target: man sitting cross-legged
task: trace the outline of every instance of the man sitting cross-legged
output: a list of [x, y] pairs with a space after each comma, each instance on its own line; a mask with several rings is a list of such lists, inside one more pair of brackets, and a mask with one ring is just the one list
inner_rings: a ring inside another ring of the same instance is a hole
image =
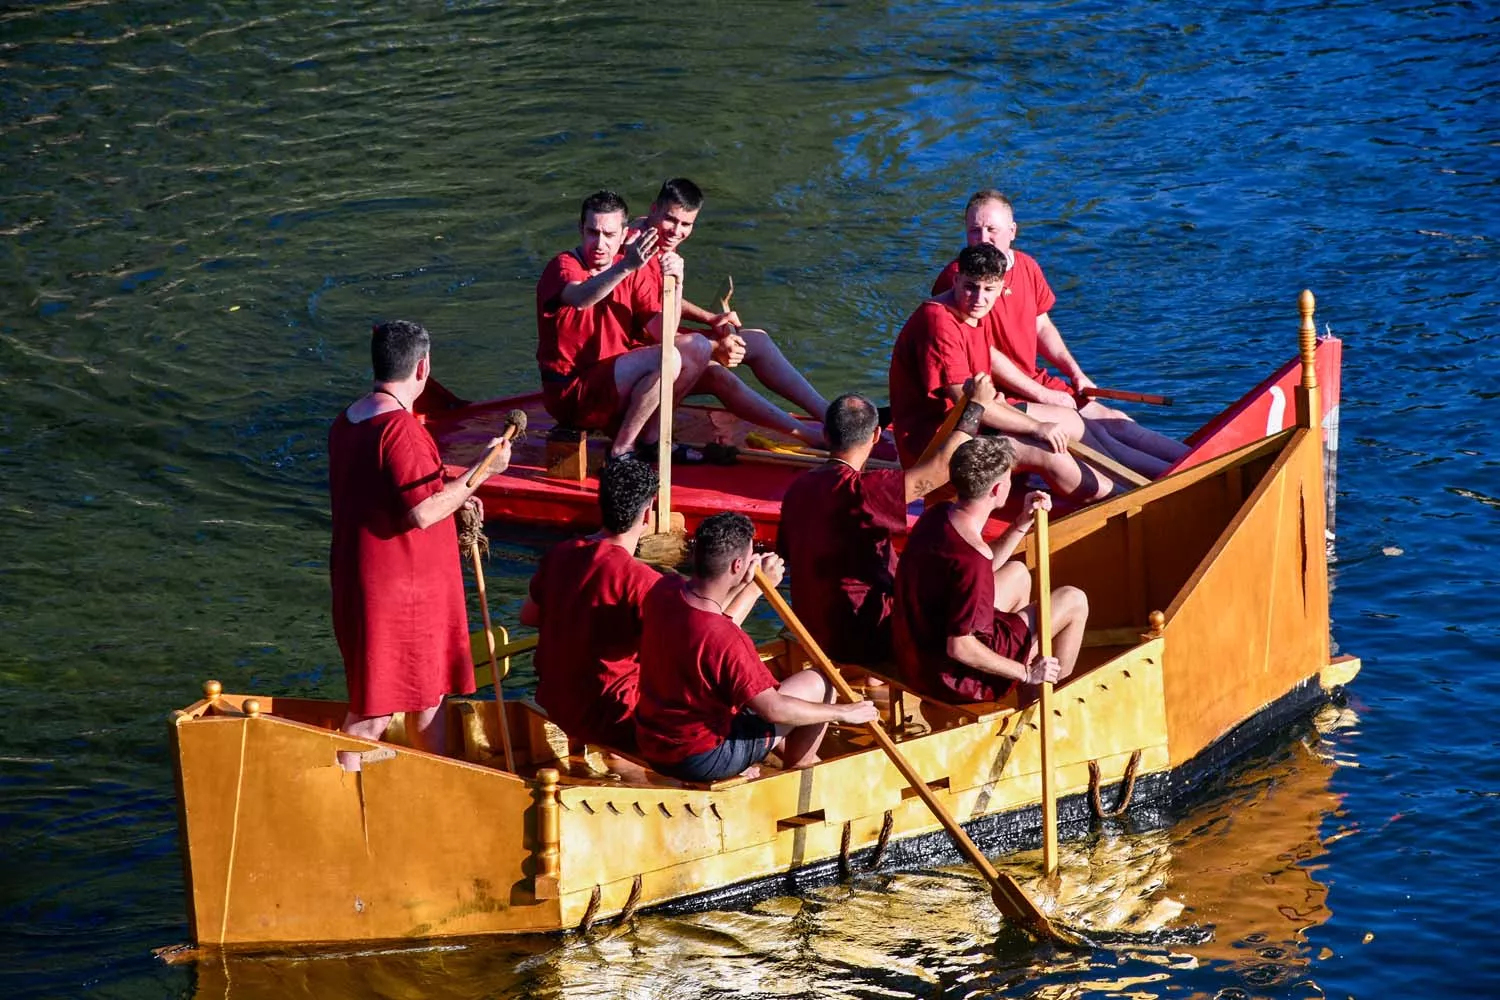
[[[717, 343], [716, 360], [704, 372], [692, 391], [715, 394], [731, 412], [751, 422], [786, 433], [820, 448], [823, 444], [815, 428], [795, 419], [749, 387], [726, 367], [743, 362], [765, 386], [821, 421], [829, 403], [788, 360], [766, 330], [745, 328], [735, 310], [713, 313], [684, 299], [681, 305], [683, 319], [709, 326], [709, 338]], [[676, 253], [693, 232], [705, 198], [699, 187], [687, 178], [671, 178], [663, 184], [646, 216], [632, 224], [632, 231], [656, 232], [661, 253]], [[646, 266], [647, 280], [653, 283], [659, 300], [663, 267], [655, 259]]]
[[[627, 205], [614, 191], [599, 191], [584, 200], [580, 214], [580, 245], [555, 257], [545, 268], [536, 288], [538, 335], [537, 355], [547, 411], [563, 425], [612, 432], [611, 456], [630, 453], [657, 407], [661, 377], [662, 302], [659, 285], [647, 280], [646, 264], [658, 253], [656, 233], [650, 230], [631, 243], [625, 244]], [[700, 334], [679, 334], [674, 341], [672, 362], [674, 398], [680, 399], [697, 381], [710, 362], [715, 346]], [[667, 251], [658, 265], [666, 273], [681, 279], [681, 258]]]
[[[972, 375], [990, 370], [988, 340], [982, 324], [995, 305], [1005, 275], [1005, 260], [997, 248], [981, 244], [960, 252], [958, 277], [952, 289], [927, 301], [913, 313], [897, 337], [890, 362], [889, 387], [896, 444], [903, 466], [911, 465], [924, 450]], [[1081, 464], [1066, 450], [1070, 434], [1083, 432], [1077, 413], [1066, 415], [1075, 427], [1034, 418], [997, 398], [985, 404], [981, 426], [1013, 436], [1020, 470], [1039, 472], [1055, 490], [1082, 504], [1110, 495], [1115, 486], [1109, 478]]]
[[980, 437], [960, 445], [950, 460], [950, 475], [958, 500], [929, 507], [913, 529], [897, 570], [893, 635], [901, 675], [907, 683], [940, 699], [965, 701], [996, 701], [1016, 684], [1031, 686], [1069, 676], [1081, 647], [1088, 609], [1084, 591], [1067, 585], [1051, 592], [1055, 657], [1039, 655], [1037, 604], [1029, 602], [1030, 578], [1024, 564], [1008, 562], [1034, 521], [1035, 509], [1050, 509], [1050, 499], [1044, 492], [1029, 493], [1015, 524], [992, 544], [983, 541], [982, 529], [990, 514], [1007, 500], [1016, 455], [1010, 442], [1000, 437]]
[[780, 581], [784, 568], [778, 556], [753, 554], [754, 525], [745, 515], [725, 512], [704, 519], [694, 536], [692, 577], [664, 577], [647, 596], [641, 648], [640, 695], [635, 716], [638, 753], [662, 773], [685, 781], [710, 782], [741, 774], [754, 777], [760, 761], [779, 746], [785, 767], [802, 767], [818, 762], [817, 752], [828, 722], [863, 723], [877, 717], [873, 702], [834, 704], [832, 688], [819, 672], [804, 669], [779, 683], [762, 662], [752, 640], [740, 626], [759, 596], [752, 576], [757, 565], [773, 584]]
[[905, 469], [865, 469], [865, 465], [882, 434], [875, 404], [859, 394], [841, 395], [829, 406], [823, 427], [830, 451], [828, 462], [799, 476], [788, 488], [781, 507], [777, 547], [791, 570], [791, 603], [817, 642], [834, 660], [874, 667], [891, 658], [890, 617], [896, 567], [895, 535], [907, 531], [907, 504], [948, 482], [948, 458], [960, 444], [978, 434], [983, 409], [995, 399], [995, 389], [988, 375], [980, 372], [964, 387], [971, 401], [944, 446], [924, 463]]
[[544, 554], [519, 614], [522, 623], [540, 628], [534, 661], [537, 674], [536, 700], [572, 740], [630, 751], [634, 746], [634, 715], [639, 689], [639, 654], [645, 598], [662, 574], [634, 557], [637, 544], [648, 523], [648, 512], [657, 488], [657, 473], [651, 465], [629, 458], [609, 464], [600, 472], [598, 498], [604, 528], [590, 536], [562, 542]]

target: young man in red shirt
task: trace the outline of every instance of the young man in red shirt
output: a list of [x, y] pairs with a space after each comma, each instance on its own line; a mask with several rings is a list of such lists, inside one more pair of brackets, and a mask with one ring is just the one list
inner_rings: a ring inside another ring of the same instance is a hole
[[[989, 244], [1004, 253], [1008, 264], [1000, 299], [986, 323], [993, 375], [1002, 392], [1030, 415], [1042, 421], [1065, 422], [1075, 413], [1082, 418], [1082, 440], [1145, 476], [1156, 477], [1189, 450], [1179, 442], [1136, 424], [1127, 414], [1081, 395], [1083, 389], [1094, 386], [1072, 355], [1048, 313], [1057, 300], [1034, 257], [1011, 247], [1017, 231], [1011, 202], [998, 190], [988, 189], [972, 195], [965, 212], [967, 246]], [[951, 288], [959, 270], [955, 260], [934, 281], [934, 296]], [[1071, 385], [1037, 365], [1038, 352], [1070, 378]]]
[[831, 455], [826, 463], [801, 475], [789, 486], [782, 503], [776, 546], [791, 571], [791, 603], [819, 645], [835, 660], [873, 667], [891, 658], [890, 617], [896, 567], [893, 536], [907, 531], [907, 505], [947, 482], [949, 457], [958, 446], [978, 434], [982, 412], [997, 394], [988, 375], [981, 372], [964, 385], [970, 400], [955, 429], [941, 449], [924, 463], [905, 469], [864, 469], [870, 455], [882, 436], [875, 404], [859, 394], [844, 394], [830, 403], [823, 427]]
[[633, 557], [640, 538], [648, 526], [648, 512], [657, 488], [657, 473], [651, 465], [629, 458], [609, 464], [600, 472], [598, 499], [604, 527], [593, 535], [558, 543], [543, 556], [520, 612], [521, 623], [540, 628], [534, 662], [537, 675], [536, 700], [572, 740], [629, 751], [634, 748], [634, 714], [639, 689], [639, 654], [645, 598], [662, 574]]
[[1037, 635], [1038, 605], [1029, 602], [1030, 580], [1024, 564], [1008, 562], [1033, 523], [1035, 510], [1050, 508], [1050, 497], [1040, 491], [1028, 494], [1017, 522], [992, 544], [983, 541], [982, 529], [990, 514], [1007, 500], [1016, 459], [1011, 442], [1002, 437], [980, 437], [960, 445], [950, 460], [950, 474], [958, 500], [929, 507], [912, 530], [897, 570], [893, 631], [897, 660], [904, 681], [941, 699], [964, 701], [996, 701], [1016, 684], [1035, 685], [1070, 675], [1081, 647], [1088, 608], [1084, 592], [1068, 585], [1052, 591], [1054, 657], [1041, 657]]
[[[563, 425], [613, 431], [612, 457], [630, 453], [657, 407], [661, 370], [661, 284], [649, 281], [648, 262], [681, 281], [682, 261], [674, 252], [660, 250], [653, 230], [626, 244], [627, 205], [612, 191], [600, 191], [586, 198], [580, 211], [580, 246], [558, 255], [548, 264], [537, 285], [538, 360], [547, 411]], [[701, 335], [688, 333], [676, 336], [673, 364], [675, 398], [680, 399], [698, 380], [710, 362], [714, 346]]]
[[[787, 433], [817, 447], [824, 446], [815, 428], [795, 419], [764, 398], [727, 369], [743, 362], [766, 387], [821, 420], [829, 404], [787, 359], [765, 330], [745, 328], [735, 310], [713, 313], [684, 299], [681, 318], [710, 327], [709, 338], [717, 344], [716, 358], [699, 379], [693, 391], [715, 394], [732, 412], [746, 420]], [[663, 184], [646, 216], [632, 225], [632, 231], [656, 232], [658, 249], [664, 253], [676, 253], [693, 231], [705, 197], [697, 185], [685, 178], [672, 178]], [[647, 265], [648, 281], [654, 281], [659, 293], [662, 269], [653, 263]]]
[[817, 751], [829, 722], [864, 723], [877, 717], [873, 702], [834, 704], [831, 686], [817, 670], [802, 670], [779, 683], [763, 664], [752, 640], [740, 626], [760, 594], [752, 576], [757, 565], [773, 584], [779, 583], [784, 569], [777, 555], [753, 555], [754, 526], [744, 515], [725, 512], [706, 518], [695, 531], [692, 577], [665, 577], [647, 596], [641, 648], [640, 695], [636, 712], [637, 751], [660, 772], [685, 781], [710, 782], [741, 774], [754, 778], [760, 761], [779, 746], [785, 767], [802, 767], [818, 762]]
[[[406, 712], [414, 745], [431, 752], [446, 753], [446, 734], [441, 707], [444, 696], [475, 691], [463, 582], [453, 514], [467, 504], [477, 504], [466, 478], [480, 464], [446, 482], [437, 446], [410, 410], [431, 376], [430, 334], [418, 324], [395, 320], [375, 327], [370, 341], [374, 382], [370, 392], [348, 405], [329, 430], [328, 451], [332, 533], [329, 562], [334, 629], [344, 664], [350, 702], [341, 730], [366, 739], [382, 740], [395, 712]], [[509, 463], [510, 445], [505, 442], [490, 472], [501, 473]], [[339, 762], [349, 770], [359, 770], [359, 754], [341, 751]], [[486, 450], [502, 443], [495, 437]]]
[[[983, 323], [999, 297], [1005, 273], [1005, 259], [998, 249], [981, 243], [960, 252], [958, 277], [951, 289], [922, 304], [906, 323], [894, 344], [889, 375], [890, 401], [897, 448], [903, 466], [911, 466], [922, 453], [972, 375], [990, 370], [987, 335]], [[1079, 463], [1066, 451], [1071, 429], [1081, 431], [1077, 413], [1067, 418], [1080, 427], [1070, 429], [1065, 423], [1044, 421], [1026, 414], [997, 398], [984, 405], [981, 426], [1014, 436], [1019, 469], [1038, 472], [1057, 490], [1084, 504], [1109, 495], [1116, 485], [1105, 476]]]

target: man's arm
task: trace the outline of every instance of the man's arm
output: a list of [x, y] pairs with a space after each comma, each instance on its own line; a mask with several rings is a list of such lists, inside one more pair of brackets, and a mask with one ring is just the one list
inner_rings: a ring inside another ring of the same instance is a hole
[[497, 445], [502, 446], [497, 459], [490, 467], [490, 474], [501, 474], [508, 466], [511, 454], [511, 443], [508, 439], [494, 438], [486, 446], [484, 454], [460, 476], [445, 483], [442, 489], [424, 499], [407, 511], [405, 521], [409, 527], [424, 529], [452, 515], [467, 503], [481, 484], [477, 482], [473, 488], [466, 485], [469, 476], [480, 467], [489, 451]]
[[1037, 490], [1029, 493], [1023, 501], [1021, 511], [1016, 520], [991, 546], [992, 558], [992, 568], [997, 569], [1010, 559], [1021, 542], [1031, 529], [1035, 519], [1035, 513], [1038, 509], [1051, 510], [1052, 504], [1050, 495], [1043, 491]]
[[1032, 402], [1076, 409], [1076, 404], [1072, 396], [1064, 392], [1047, 388], [1025, 373], [1001, 349], [991, 346], [990, 351], [991, 365], [997, 382], [1007, 396], [1019, 398]]
[[1060, 332], [1047, 313], [1043, 313], [1037, 316], [1036, 324], [1038, 348], [1040, 353], [1066, 376], [1077, 390], [1094, 385], [1087, 377], [1066, 346]]
[[[742, 625], [762, 593], [751, 575], [733, 595], [724, 608], [724, 614], [738, 625]], [[752, 571], [757, 565], [773, 587], [779, 586], [785, 574], [785, 564], [781, 557], [774, 553], [757, 554], [752, 557]]]
[[[1067, 450], [1068, 437], [1065, 430], [1058, 424], [1039, 421], [1011, 406], [998, 397], [985, 406], [981, 419], [981, 425], [1012, 435], [1036, 438], [1046, 443], [1054, 452], [1061, 453]], [[956, 402], [961, 397], [963, 385], [948, 385], [939, 390], [945, 397]]]
[[776, 725], [799, 726], [835, 722], [858, 724], [874, 721], [878, 714], [875, 704], [869, 701], [830, 704], [809, 701], [780, 693], [776, 688], [768, 688], [748, 701], [748, 707], [763, 719]]
[[1019, 662], [1000, 655], [992, 650], [977, 636], [969, 634], [961, 636], [949, 636], [946, 642], [946, 652], [950, 658], [978, 672], [1001, 676], [1025, 684], [1039, 684], [1045, 681], [1056, 681], [1061, 671], [1058, 658], [1037, 656], [1028, 667]]
[[964, 393], [969, 399], [963, 415], [938, 452], [925, 463], [915, 465], [904, 472], [905, 499], [909, 503], [930, 493], [947, 482], [949, 461], [953, 453], [960, 445], [978, 434], [985, 407], [996, 398], [995, 387], [987, 373], [978, 373], [964, 386]]
[[617, 286], [631, 274], [645, 265], [655, 253], [657, 238], [656, 230], [650, 230], [634, 241], [626, 244], [622, 259], [595, 275], [581, 282], [571, 282], [564, 286], [559, 296], [561, 303], [566, 306], [579, 309], [592, 307], [610, 295]]

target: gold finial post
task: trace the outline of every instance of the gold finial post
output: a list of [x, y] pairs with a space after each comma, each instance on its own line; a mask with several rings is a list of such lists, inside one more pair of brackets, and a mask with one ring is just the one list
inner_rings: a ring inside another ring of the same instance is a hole
[[258, 717], [261, 713], [261, 704], [258, 699], [246, 699], [243, 703], [243, 711], [249, 717], [253, 718]]
[[222, 686], [219, 680], [206, 680], [202, 687], [204, 698], [210, 702], [216, 702], [222, 694]]
[[537, 828], [536, 872], [534, 879], [534, 896], [539, 899], [558, 898], [560, 869], [560, 811], [558, 795], [559, 770], [552, 768], [543, 768], [537, 772], [538, 797], [536, 818]]
[[1149, 638], [1156, 638], [1163, 634], [1166, 621], [1164, 613], [1159, 610], [1154, 610], [1148, 615], [1149, 631]]
[[1299, 349], [1302, 368], [1302, 387], [1311, 389], [1318, 387], [1315, 362], [1316, 346], [1316, 329], [1314, 321], [1315, 297], [1311, 291], [1304, 289], [1299, 296], [1299, 308], [1301, 319], [1299, 342]]

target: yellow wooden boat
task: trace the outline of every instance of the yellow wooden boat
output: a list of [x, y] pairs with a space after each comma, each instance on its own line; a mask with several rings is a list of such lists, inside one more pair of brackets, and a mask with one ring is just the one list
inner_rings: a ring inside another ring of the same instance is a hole
[[[171, 718], [191, 934], [199, 948], [246, 948], [569, 931], [650, 908], [698, 908], [831, 878], [853, 865], [929, 862], [947, 843], [931, 812], [862, 727], [829, 730], [821, 764], [802, 770], [766, 769], [761, 777], [691, 787], [630, 767], [607, 771], [596, 754], [574, 752], [533, 704], [505, 703], [517, 772], [503, 768], [494, 701], [451, 700], [455, 758], [339, 734], [343, 703], [227, 694], [210, 681], [203, 698]], [[1090, 595], [1092, 631], [1078, 670], [1053, 696], [1052, 754], [1065, 834], [1129, 796], [1135, 809], [1169, 803], [1354, 676], [1358, 660], [1331, 657], [1322, 455], [1310, 293], [1304, 293], [1297, 426], [1053, 522], [1053, 583], [1079, 585]], [[947, 704], [886, 684], [892, 736], [932, 790], [988, 852], [1034, 845], [1039, 840], [1041, 775], [1037, 707], [1002, 703]], [[781, 674], [808, 666], [796, 642], [783, 638], [761, 647], [764, 659]], [[338, 750], [360, 752], [363, 770], [348, 773], [335, 762]]]

